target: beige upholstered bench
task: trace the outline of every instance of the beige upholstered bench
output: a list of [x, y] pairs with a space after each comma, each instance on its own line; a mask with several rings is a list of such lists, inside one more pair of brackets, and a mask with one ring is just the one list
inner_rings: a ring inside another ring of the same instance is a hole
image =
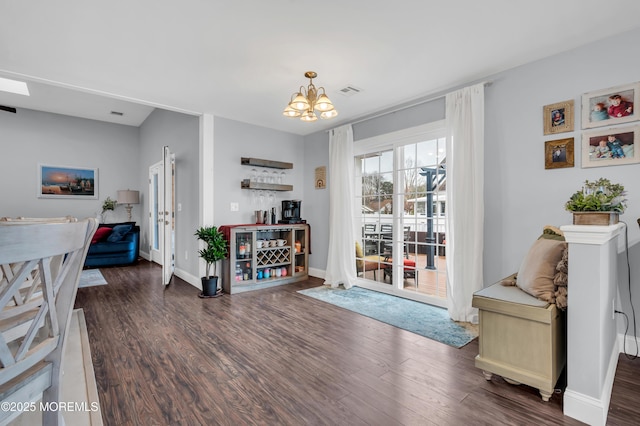
[[544, 401], [548, 401], [553, 392], [557, 381], [566, 363], [566, 322], [564, 313], [557, 306], [538, 299], [514, 286], [504, 286], [498, 283], [474, 293], [472, 305], [479, 309], [479, 355], [476, 356], [475, 365], [482, 370], [486, 379], [490, 380], [493, 373], [502, 376], [509, 384], [525, 384], [538, 389]]

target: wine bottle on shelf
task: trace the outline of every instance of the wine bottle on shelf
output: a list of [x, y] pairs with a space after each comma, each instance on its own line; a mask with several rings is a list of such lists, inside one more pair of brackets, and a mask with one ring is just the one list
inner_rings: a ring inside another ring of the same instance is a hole
[[238, 252], [238, 258], [242, 258], [241, 259], [245, 257], [246, 249], [245, 242], [242, 238], [239, 243]]
[[271, 211], [271, 222], [272, 224], [276, 224], [276, 218], [275, 207], [273, 207]]

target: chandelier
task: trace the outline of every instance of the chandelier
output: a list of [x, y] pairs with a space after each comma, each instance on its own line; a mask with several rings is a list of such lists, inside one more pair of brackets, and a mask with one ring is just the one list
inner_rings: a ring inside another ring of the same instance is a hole
[[[322, 86], [317, 90], [313, 83], [313, 79], [317, 77], [317, 73], [313, 71], [308, 71], [303, 75], [310, 80], [307, 89], [301, 86], [299, 91], [295, 93], [291, 96], [291, 100], [283, 112], [283, 116], [295, 118], [299, 116], [302, 121], [311, 122], [318, 120], [316, 111], [320, 113], [320, 117], [324, 119], [330, 119], [339, 115]], [[322, 90], [321, 94], [317, 93]]]

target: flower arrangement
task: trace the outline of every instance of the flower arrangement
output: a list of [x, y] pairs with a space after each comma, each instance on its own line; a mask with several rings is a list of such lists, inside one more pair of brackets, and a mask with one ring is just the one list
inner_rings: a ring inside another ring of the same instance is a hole
[[564, 206], [566, 210], [572, 212], [606, 212], [623, 213], [626, 208], [626, 202], [624, 186], [612, 183], [607, 179], [601, 178], [593, 182], [586, 180], [582, 189], [574, 193]]
[[113, 200], [109, 197], [107, 197], [104, 201], [102, 207], [102, 213], [104, 213], [107, 211], [114, 211], [117, 204], [117, 201]]

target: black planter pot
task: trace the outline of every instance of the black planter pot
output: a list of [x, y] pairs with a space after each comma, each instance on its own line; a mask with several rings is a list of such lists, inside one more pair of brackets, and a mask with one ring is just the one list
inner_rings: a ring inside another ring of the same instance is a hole
[[211, 276], [209, 277], [202, 277], [201, 279], [203, 292], [202, 295], [206, 297], [212, 297], [218, 295], [218, 276]]

